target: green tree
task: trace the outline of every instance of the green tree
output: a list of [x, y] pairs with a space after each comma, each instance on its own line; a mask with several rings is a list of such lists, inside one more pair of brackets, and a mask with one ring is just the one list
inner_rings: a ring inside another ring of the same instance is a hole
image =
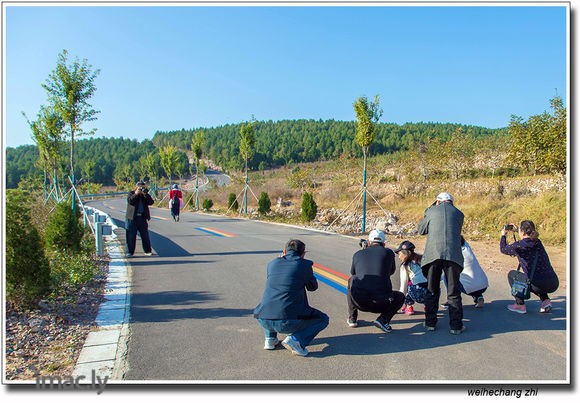
[[99, 112], [95, 110], [89, 102], [96, 90], [95, 79], [101, 70], [94, 70], [86, 59], [81, 62], [77, 59], [71, 64], [68, 59], [68, 52], [64, 49], [58, 57], [56, 69], [50, 73], [43, 87], [47, 92], [54, 109], [62, 118], [65, 123], [65, 133], [70, 139], [70, 174], [74, 183], [74, 152], [75, 136], [93, 134], [97, 129], [86, 132], [82, 129], [83, 123], [96, 120], [96, 116]]
[[40, 163], [45, 174], [45, 200], [48, 196], [46, 194], [46, 183], [47, 171], [51, 171], [52, 179], [52, 193], [57, 201], [59, 199], [58, 176], [58, 172], [61, 160], [61, 151], [64, 143], [63, 138], [64, 121], [61, 116], [50, 107], [42, 106], [35, 122], [30, 122], [23, 113], [31, 129], [33, 139], [38, 146]]
[[191, 146], [194, 161], [195, 169], [195, 179], [196, 177], [195, 186], [196, 191], [195, 206], [195, 210], [199, 209], [199, 179], [200, 165], [199, 163], [202, 156], [205, 145], [205, 135], [204, 131], [197, 131], [193, 136]]
[[236, 196], [234, 193], [230, 193], [228, 199], [228, 209], [230, 209], [234, 211], [237, 211], [239, 207], [238, 200], [237, 202]]
[[533, 174], [552, 172], [565, 173], [567, 164], [567, 144], [566, 140], [567, 134], [567, 128], [566, 124], [567, 112], [560, 97], [556, 97], [550, 101], [553, 114], [546, 112], [531, 117], [525, 122], [521, 117], [513, 115], [508, 126], [508, 132], [511, 139], [508, 154], [508, 158], [514, 166], [530, 169]]
[[175, 171], [177, 163], [177, 148], [172, 145], [167, 145], [159, 149], [160, 163], [166, 174], [168, 180], [171, 180], [171, 176]]
[[50, 269], [49, 262], [45, 254], [40, 236], [36, 228], [32, 225], [30, 215], [30, 194], [17, 190], [8, 190], [6, 194], [6, 248], [5, 252], [6, 262], [6, 292], [7, 300], [19, 307], [31, 307], [34, 303], [48, 293], [50, 281]]
[[312, 221], [316, 217], [317, 211], [317, 205], [313, 197], [312, 193], [306, 192], [302, 196], [301, 213], [301, 217], [303, 221]]
[[362, 148], [363, 154], [363, 205], [362, 228], [362, 232], [365, 233], [366, 211], [366, 194], [367, 172], [367, 158], [370, 147], [375, 140], [377, 128], [376, 127], [384, 111], [379, 107], [379, 97], [377, 94], [372, 102], [365, 97], [359, 97], [353, 104], [357, 120], [356, 134], [355, 139], [357, 144]]
[[45, 240], [48, 250], [57, 249], [61, 251], [76, 252], [80, 251], [81, 247], [81, 242], [84, 230], [80, 219], [81, 217], [79, 210], [71, 210], [71, 200], [63, 200], [55, 206], [54, 210], [51, 214], [46, 225], [45, 234]]
[[258, 204], [258, 212], [261, 214], [266, 214], [270, 212], [271, 208], [271, 201], [267, 192], [261, 192], [260, 199], [259, 197]]

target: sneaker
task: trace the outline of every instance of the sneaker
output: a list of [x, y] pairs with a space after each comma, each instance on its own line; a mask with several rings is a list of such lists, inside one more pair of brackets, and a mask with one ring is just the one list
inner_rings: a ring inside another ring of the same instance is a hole
[[407, 315], [414, 315], [415, 312], [413, 306], [406, 306], [405, 310], [404, 308], [404, 313]]
[[267, 350], [273, 350], [280, 344], [280, 340], [274, 337], [266, 337], [265, 340], [264, 349]]
[[152, 256], [152, 252], [145, 252], [144, 255], [148, 256]]
[[484, 304], [484, 299], [481, 295], [480, 297], [478, 297], [476, 302], [475, 304], [475, 308], [483, 308]]
[[393, 332], [392, 331], [392, 327], [387, 323], [383, 323], [379, 320], [378, 319], [373, 322], [373, 323], [375, 326], [387, 333]]
[[347, 325], [352, 328], [356, 328], [358, 325], [357, 321], [355, 319], [349, 318], [347, 320]]
[[126, 253], [125, 257], [128, 258], [134, 257], [133, 256], [133, 254], [129, 253]]
[[424, 324], [425, 329], [428, 331], [435, 331], [436, 329], [436, 327], [434, 326], [429, 326], [426, 324]]
[[283, 346], [294, 354], [305, 357], [309, 353], [307, 349], [302, 347], [299, 342], [290, 336], [287, 336], [282, 342]]
[[454, 335], [458, 335], [462, 333], [466, 330], [466, 327], [464, 326], [463, 325], [461, 329], [452, 329], [451, 328], [450, 333]]
[[540, 313], [548, 313], [552, 310], [551, 301], [550, 299], [545, 299], [547, 300], [542, 301], [540, 309]]
[[405, 311], [407, 307], [407, 306], [405, 303], [401, 308], [399, 312], [401, 313], [405, 313]]
[[513, 304], [507, 306], [508, 311], [509, 310], [516, 313], [523, 314], [527, 313], [527, 310], [525, 305], [519, 305], [516, 303]]
[[444, 303], [439, 306], [444, 309], [447, 309], [449, 307], [449, 303], [447, 302]]

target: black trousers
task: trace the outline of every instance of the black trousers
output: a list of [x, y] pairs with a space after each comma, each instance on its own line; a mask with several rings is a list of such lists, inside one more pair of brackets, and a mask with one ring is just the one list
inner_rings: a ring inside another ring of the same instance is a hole
[[[558, 289], [559, 285], [559, 280], [557, 276], [540, 279], [532, 279], [530, 290], [533, 294], [537, 295], [540, 299], [542, 301], [549, 299], [548, 293], [553, 293]], [[508, 280], [510, 287], [512, 286], [514, 279], [511, 273], [508, 276]], [[520, 298], [515, 298], [517, 304], [522, 305], [524, 304], [524, 300], [518, 299]]]
[[423, 268], [423, 273], [428, 281], [428, 288], [425, 300], [425, 322], [426, 326], [434, 327], [437, 322], [437, 314], [439, 305], [440, 293], [440, 283], [442, 274], [444, 273], [447, 281], [447, 297], [450, 328], [454, 330], [462, 329], [463, 310], [459, 277], [463, 269], [462, 267], [455, 263], [447, 260], [438, 259]]
[[148, 223], [146, 219], [142, 216], [138, 216], [133, 220], [127, 220], [126, 225], [126, 238], [127, 252], [133, 255], [135, 251], [137, 232], [140, 236], [144, 253], [151, 253], [152, 249], [148, 229]]
[[382, 298], [378, 299], [366, 298], [353, 298], [350, 285], [349, 285], [347, 293], [347, 298], [349, 318], [350, 318], [356, 321], [358, 317], [358, 311], [377, 313], [380, 314], [377, 319], [384, 323], [390, 323], [392, 318], [402, 306], [405, 298], [404, 294], [398, 291], [393, 291], [391, 298]]

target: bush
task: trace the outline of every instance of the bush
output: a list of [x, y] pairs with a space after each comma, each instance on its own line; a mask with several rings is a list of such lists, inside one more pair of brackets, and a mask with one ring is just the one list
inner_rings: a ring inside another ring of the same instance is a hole
[[228, 209], [230, 209], [234, 211], [237, 211], [239, 207], [238, 200], [237, 202], [236, 196], [234, 193], [230, 193], [228, 199]]
[[204, 199], [202, 203], [202, 207], [204, 210], [209, 211], [213, 206], [213, 201], [210, 199]]
[[271, 206], [271, 202], [269, 197], [267, 193], [266, 192], [262, 192], [258, 201], [258, 212], [261, 214], [266, 214], [270, 212]]
[[[36, 228], [31, 224], [29, 207], [30, 201], [30, 194], [20, 191], [9, 191], [7, 192], [6, 207], [6, 284], [7, 300], [19, 307], [30, 307], [39, 299], [48, 294], [50, 282], [50, 268], [48, 260], [45, 255], [40, 236]], [[26, 205], [22, 200], [28, 200]]]
[[307, 221], [312, 221], [316, 217], [317, 211], [317, 205], [314, 199], [312, 194], [308, 192], [304, 192], [302, 200], [302, 210], [301, 214], [302, 220]]
[[70, 200], [68, 200], [57, 204], [47, 223], [45, 234], [45, 241], [48, 249], [53, 250], [76, 252], [80, 250], [81, 246], [81, 240], [84, 232], [80, 217], [80, 212], [78, 208], [73, 212]]

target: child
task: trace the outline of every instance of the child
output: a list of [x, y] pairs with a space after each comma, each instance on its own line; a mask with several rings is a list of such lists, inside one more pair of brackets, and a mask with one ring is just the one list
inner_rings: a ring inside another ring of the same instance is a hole
[[402, 263], [400, 267], [400, 291], [405, 294], [405, 299], [401, 312], [410, 315], [414, 315], [414, 309], [412, 305], [416, 302], [420, 303], [424, 303], [425, 296], [427, 292], [427, 280], [423, 275], [420, 263], [422, 255], [415, 253], [415, 245], [406, 239], [399, 246], [395, 251], [398, 255]]

